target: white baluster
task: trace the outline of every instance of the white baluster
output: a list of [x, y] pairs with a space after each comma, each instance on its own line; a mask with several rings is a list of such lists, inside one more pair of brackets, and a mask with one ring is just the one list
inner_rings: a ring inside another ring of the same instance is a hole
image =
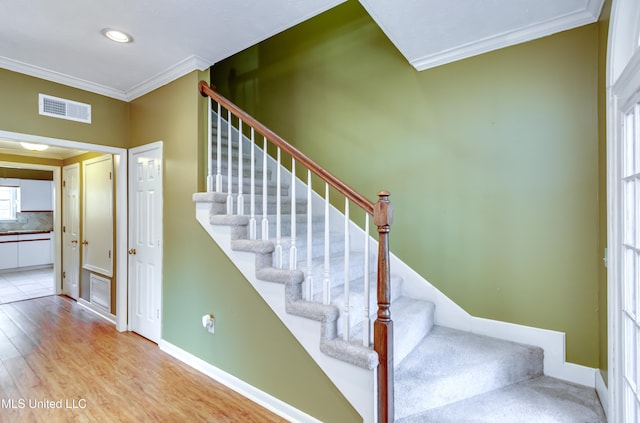
[[275, 259], [275, 264], [277, 268], [282, 268], [283, 264], [282, 250], [281, 239], [281, 150], [279, 146], [277, 149], [277, 158], [276, 197], [276, 232]]
[[369, 254], [369, 214], [365, 212], [364, 260], [364, 307], [363, 334], [363, 346], [369, 347], [370, 343], [370, 309], [369, 305], [370, 289], [370, 267], [369, 263], [370, 259]]
[[313, 301], [313, 287], [312, 264], [312, 175], [310, 170], [308, 170], [307, 175], [307, 242], [306, 263], [307, 261], [306, 270], [306, 279], [307, 301]]
[[261, 223], [262, 236], [262, 240], [269, 240], [269, 224], [267, 216], [267, 173], [267, 138], [263, 136], [263, 158], [262, 193], [262, 207], [263, 215]]
[[328, 305], [331, 301], [330, 282], [330, 246], [329, 225], [330, 221], [329, 216], [329, 185], [325, 182], [325, 216], [324, 239], [324, 263], [323, 294], [323, 303]]
[[249, 237], [252, 241], [256, 239], [256, 228], [255, 205], [255, 136], [254, 129], [252, 126], [251, 131], [251, 160], [250, 191], [250, 210], [249, 233]]
[[349, 341], [350, 311], [350, 277], [349, 273], [350, 259], [349, 222], [349, 202], [348, 198], [345, 198], [344, 227], [344, 295], [343, 318], [343, 340]]
[[233, 208], [232, 185], [232, 169], [233, 165], [232, 156], [232, 141], [233, 139], [232, 134], [232, 130], [231, 113], [232, 112], [228, 111], [228, 166], [228, 170], [227, 174], [228, 178], [227, 185], [228, 194], [227, 199], [227, 214], [232, 216], [233, 212]]
[[291, 183], [290, 191], [291, 203], [291, 242], [289, 258], [289, 266], [290, 270], [295, 270], [297, 265], [296, 226], [296, 174], [295, 176], [296, 168], [296, 163], [294, 158], [292, 158]]
[[214, 182], [213, 167], [213, 150], [212, 127], [213, 122], [212, 115], [213, 111], [212, 104], [212, 100], [209, 96], [208, 101], [208, 119], [207, 124], [208, 128], [207, 135], [207, 179], [206, 184], [207, 188], [207, 192], [212, 192], [214, 188], [213, 186]]
[[216, 162], [216, 173], [215, 180], [216, 192], [222, 192], [222, 177], [221, 173], [222, 151], [222, 127], [221, 110], [221, 106], [218, 102], [217, 113], [217, 144], [216, 153], [217, 157]]
[[243, 126], [243, 121], [239, 118], [238, 137], [238, 186], [237, 209], [237, 215], [244, 215], [244, 203], [243, 186], [244, 182], [243, 177], [243, 134], [242, 130]]

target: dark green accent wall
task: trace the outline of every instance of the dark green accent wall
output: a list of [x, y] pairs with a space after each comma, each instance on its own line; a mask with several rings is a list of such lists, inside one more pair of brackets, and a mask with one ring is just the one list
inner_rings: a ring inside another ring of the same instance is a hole
[[598, 23], [421, 72], [412, 68], [355, 0], [344, 4], [219, 63], [212, 68], [212, 82], [223, 93], [326, 168], [372, 199], [379, 189], [389, 189], [396, 209], [391, 235], [391, 250], [472, 315], [565, 332], [568, 361], [592, 367], [600, 366], [599, 292], [602, 288], [599, 236], [602, 220], [598, 210], [605, 198], [599, 198], [598, 88], [599, 38]]

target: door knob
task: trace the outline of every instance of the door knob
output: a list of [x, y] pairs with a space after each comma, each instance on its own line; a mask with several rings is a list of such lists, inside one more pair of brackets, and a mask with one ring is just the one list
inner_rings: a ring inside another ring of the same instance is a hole
[[129, 255], [136, 255], [136, 250], [135, 248], [133, 249], [129, 249], [128, 252]]
[[81, 244], [83, 245], [87, 245], [90, 243], [86, 240], [83, 240]]
[[78, 240], [71, 240], [72, 245], [73, 244], [77, 244], [78, 242]]

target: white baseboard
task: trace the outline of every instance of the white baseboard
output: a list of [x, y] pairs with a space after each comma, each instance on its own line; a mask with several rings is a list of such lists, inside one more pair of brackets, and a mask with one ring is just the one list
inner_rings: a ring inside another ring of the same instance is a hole
[[115, 325], [116, 325], [116, 316], [105, 311], [93, 305], [89, 302], [81, 298], [77, 300], [77, 304], [81, 306], [87, 310]]
[[571, 363], [565, 361], [566, 354], [565, 347], [565, 334], [560, 332], [476, 317], [472, 317], [471, 332], [487, 336], [524, 344], [540, 347], [544, 350], [544, 373], [549, 376], [592, 388], [596, 388], [596, 373], [600, 373], [597, 369]]
[[403, 277], [403, 293], [410, 297], [422, 299], [433, 302], [436, 306], [436, 324], [451, 328], [518, 343], [541, 347], [544, 351], [544, 373], [549, 376], [585, 386], [595, 388], [597, 369], [566, 362], [566, 356], [565, 333], [472, 316], [445, 295], [420, 275], [395, 256], [391, 254], [391, 264], [393, 271]]
[[161, 350], [231, 389], [272, 412], [291, 422], [310, 423], [321, 423], [319, 420], [272, 396], [226, 372], [176, 346], [164, 340], [160, 340], [159, 346]]
[[609, 419], [609, 403], [608, 399], [609, 397], [608, 388], [604, 380], [600, 371], [596, 372], [595, 388], [601, 404], [608, 421]]

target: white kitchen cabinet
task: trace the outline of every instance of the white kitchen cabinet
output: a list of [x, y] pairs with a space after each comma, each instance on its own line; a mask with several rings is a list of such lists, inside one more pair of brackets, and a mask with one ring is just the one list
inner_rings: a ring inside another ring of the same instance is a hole
[[50, 211], [53, 209], [52, 204], [52, 191], [53, 185], [52, 181], [36, 180], [24, 179], [20, 180], [21, 196], [21, 211]]
[[51, 251], [51, 233], [18, 234], [18, 267], [34, 266], [50, 264], [53, 263]]
[[0, 235], [0, 269], [7, 269], [16, 268], [18, 265], [18, 235]]

